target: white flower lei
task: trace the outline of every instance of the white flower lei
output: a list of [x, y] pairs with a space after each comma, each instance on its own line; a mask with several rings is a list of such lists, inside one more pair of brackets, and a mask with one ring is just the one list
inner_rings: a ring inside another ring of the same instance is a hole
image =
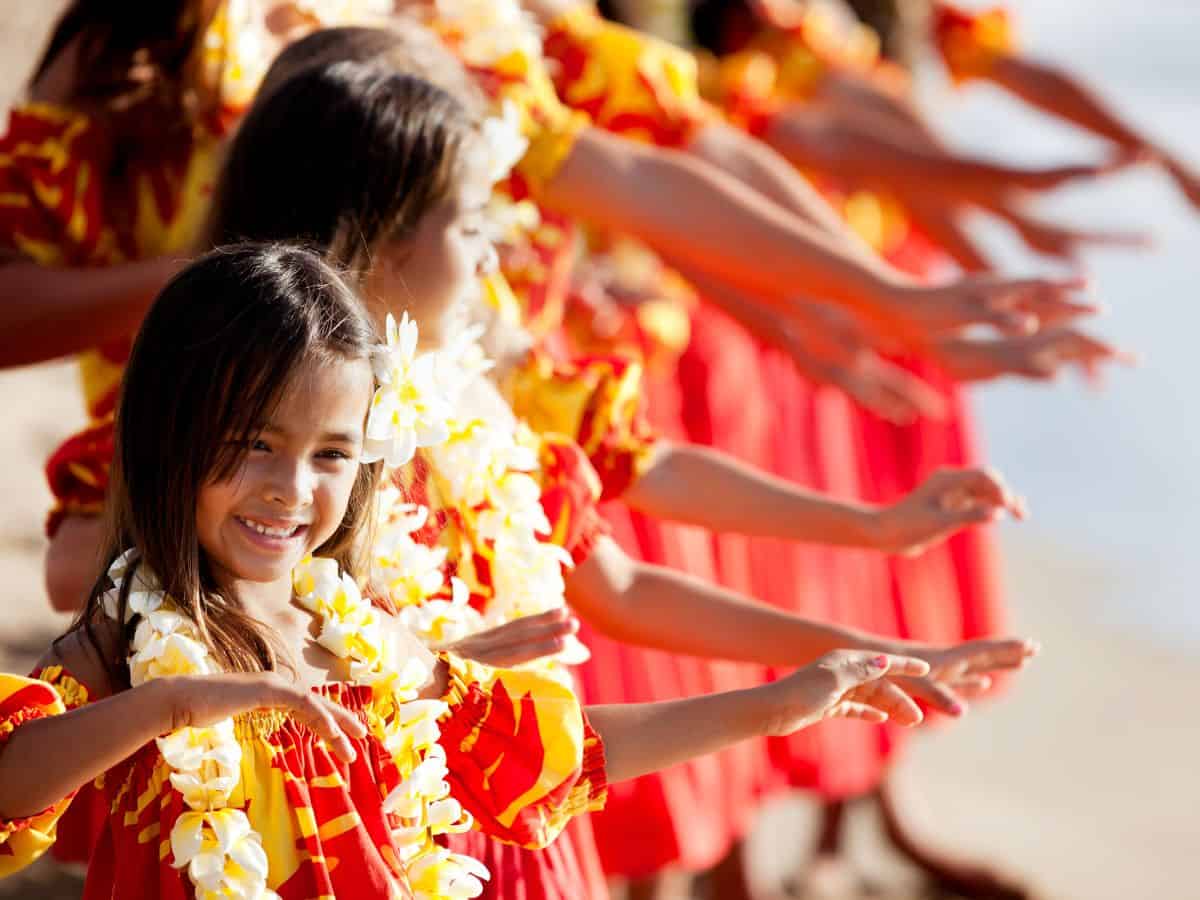
[[[451, 578], [450, 600], [444, 599], [446, 547], [427, 548], [412, 537], [425, 523], [430, 512], [424, 506], [399, 504], [399, 492], [389, 487], [382, 489], [380, 526], [372, 557], [372, 583], [395, 603], [404, 622], [432, 647], [517, 619], [565, 606], [563, 569], [573, 564], [564, 548], [540, 539], [552, 530], [541, 504], [541, 489], [536, 479], [539, 466], [535, 437], [523, 426], [475, 418], [464, 422], [450, 421], [448, 439], [429, 448], [429, 455], [445, 502], [468, 514], [476, 541], [490, 543], [496, 562], [491, 568], [493, 595], [483, 616], [469, 605], [469, 587], [458, 578]], [[490, 367], [477, 343], [479, 329], [471, 329], [439, 354], [437, 370], [458, 373], [458, 379], [442, 378], [439, 384], [450, 393], [450, 406], [460, 408], [460, 395], [471, 377]], [[555, 660], [573, 665], [588, 659], [587, 649], [574, 638]]]
[[[182, 794], [188, 809], [178, 819], [169, 837], [175, 867], [187, 869], [199, 900], [215, 900], [220, 897], [273, 898], [278, 896], [266, 886], [268, 863], [260, 835], [252, 829], [244, 811], [227, 805], [240, 777], [241, 752], [231, 717], [207, 728], [185, 727], [157, 739], [159, 751], [171, 770], [169, 783]], [[140, 567], [130, 587], [122, 625], [138, 618], [129, 659], [131, 685], [136, 687], [152, 679], [173, 676], [211, 674], [217, 670], [191, 621], [178, 613], [153, 574]], [[104, 597], [105, 612], [118, 621], [120, 593], [137, 552], [129, 549], [114, 562], [107, 573], [114, 586]]]
[[[332, 559], [308, 558], [294, 571], [294, 585], [300, 604], [320, 618], [319, 643], [339, 658], [348, 659], [353, 682], [371, 686], [385, 723], [384, 744], [405, 779], [385, 800], [384, 808], [404, 823], [392, 832], [418, 900], [477, 897], [490, 873], [477, 860], [436, 846], [435, 836], [469, 830], [473, 820], [450, 795], [444, 750], [440, 747], [437, 720], [448, 710], [445, 702], [417, 699], [419, 689], [430, 679], [430, 667], [394, 634], [388, 635], [377, 612]], [[228, 805], [239, 780], [242, 751], [235, 735], [232, 717], [206, 727], [184, 727], [156, 740], [160, 753], [171, 770], [169, 779], [188, 807], [172, 829], [169, 840], [176, 868], [186, 867], [200, 900], [228, 897], [277, 898], [267, 886], [268, 860], [261, 839], [242, 810]], [[212, 674], [217, 669], [191, 621], [179, 614], [154, 577], [142, 567], [137, 573], [126, 602], [125, 623], [138, 619], [129, 660], [131, 684], [135, 687], [157, 677]], [[103, 598], [107, 615], [117, 619], [120, 591], [137, 552], [128, 550], [108, 570], [114, 586]]]

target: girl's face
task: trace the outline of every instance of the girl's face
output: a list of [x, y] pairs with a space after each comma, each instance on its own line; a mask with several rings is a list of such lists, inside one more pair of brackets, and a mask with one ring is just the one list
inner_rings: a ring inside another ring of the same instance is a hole
[[418, 323], [422, 343], [427, 346], [438, 346], [447, 340], [463, 325], [469, 308], [468, 303], [479, 289], [479, 279], [496, 268], [496, 255], [485, 228], [484, 213], [490, 193], [482, 179], [465, 179], [446, 199], [422, 218], [414, 234], [402, 241], [389, 241], [376, 248], [363, 287], [364, 294], [397, 316], [404, 310]]
[[272, 417], [253, 440], [243, 463], [229, 478], [208, 483], [198, 492], [197, 535], [218, 579], [227, 585], [235, 581], [270, 583], [289, 578], [293, 567], [332, 536], [344, 518], [357, 473], [364, 435], [364, 423], [373, 391], [373, 377], [368, 361], [360, 360], [309, 364], [300, 371], [284, 393]]

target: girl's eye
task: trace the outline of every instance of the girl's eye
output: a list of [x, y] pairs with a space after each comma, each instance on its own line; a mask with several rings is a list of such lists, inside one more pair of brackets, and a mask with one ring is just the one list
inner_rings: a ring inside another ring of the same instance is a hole
[[318, 458], [340, 460], [350, 460], [351, 458], [350, 454], [343, 450], [331, 448], [318, 453]]
[[254, 439], [249, 442], [250, 449], [251, 451], [270, 452], [270, 447], [263, 439]]

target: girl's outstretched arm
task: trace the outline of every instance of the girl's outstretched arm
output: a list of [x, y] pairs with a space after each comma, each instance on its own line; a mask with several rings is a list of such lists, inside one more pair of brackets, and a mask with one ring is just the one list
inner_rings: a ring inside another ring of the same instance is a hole
[[712, 449], [694, 445], [660, 442], [643, 473], [621, 497], [632, 507], [656, 517], [702, 526], [714, 531], [780, 538], [787, 540], [876, 549], [893, 553], [914, 554], [964, 528], [989, 522], [1007, 512], [1019, 518], [1024, 516], [1024, 505], [995, 474], [983, 469], [943, 469], [895, 504], [879, 506], [832, 498], [775, 476]]
[[67, 355], [134, 333], [151, 301], [182, 264], [181, 260], [158, 258], [100, 268], [54, 268], [16, 260], [0, 264], [0, 368], [31, 364]]
[[616, 782], [636, 777], [725, 748], [739, 741], [762, 736], [788, 734], [827, 718], [844, 717], [880, 722], [890, 719], [905, 726], [920, 723], [923, 715], [910, 697], [891, 678], [896, 677], [920, 677], [929, 671], [928, 665], [917, 659], [866, 652], [842, 650], [834, 652], [782, 680], [750, 689], [657, 703], [587, 707], [587, 717], [604, 742], [609, 782]]
[[[313, 729], [342, 759], [353, 759], [354, 750], [347, 736], [363, 737], [364, 727], [347, 711], [274, 673], [161, 678], [58, 715], [25, 722], [15, 730], [0, 754], [0, 817], [11, 820], [37, 815], [123, 760], [156, 737], [184, 726], [203, 727], [244, 711], [263, 708], [283, 708]], [[43, 665], [61, 665], [73, 672], [99, 670], [95, 653], [77, 631], [48, 654]]]
[[976, 277], [933, 286], [918, 283], [843, 239], [802, 219], [714, 167], [684, 153], [645, 146], [591, 129], [584, 129], [564, 164], [545, 186], [542, 200], [601, 227], [637, 236], [660, 252], [669, 263], [705, 272], [759, 298], [785, 316], [795, 312], [795, 298], [801, 294], [847, 308], [910, 344], [921, 345], [931, 337], [974, 324], [987, 324], [1015, 333], [1035, 330], [1041, 319], [1053, 320], [1095, 311], [1092, 305], [1074, 300], [1072, 295], [1082, 284], [1077, 280]]
[[[1013, 639], [969, 643], [946, 649], [874, 636], [865, 632], [804, 619], [671, 569], [630, 559], [611, 539], [600, 539], [589, 558], [567, 575], [567, 602], [599, 631], [616, 640], [684, 654], [778, 666], [803, 665], [838, 647], [918, 656], [949, 672], [949, 687], [953, 689], [965, 672], [975, 677], [997, 668], [1019, 668], [1036, 649], [1026, 641]], [[927, 698], [952, 715], [962, 714], [952, 693], [930, 684]]]

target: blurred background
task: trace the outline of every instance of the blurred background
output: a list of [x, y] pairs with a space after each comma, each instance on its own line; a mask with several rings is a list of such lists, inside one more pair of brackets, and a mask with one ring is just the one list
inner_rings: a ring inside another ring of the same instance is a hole
[[[1041, 210], [1090, 226], [1152, 230], [1158, 244], [1150, 252], [1095, 251], [1086, 258], [1096, 293], [1110, 311], [1093, 329], [1143, 356], [1138, 370], [1113, 369], [1101, 390], [1071, 380], [1045, 387], [1003, 384], [978, 390], [978, 410], [992, 461], [1031, 502], [1034, 516], [1026, 524], [1001, 526], [1014, 630], [1041, 639], [1045, 653], [1000, 703], [976, 707], [966, 721], [916, 741], [901, 781], [931, 839], [956, 835], [962, 852], [993, 860], [1040, 888], [1040, 897], [1086, 900], [1200, 897], [1193, 859], [1200, 834], [1195, 808], [1200, 792], [1200, 713], [1193, 695], [1200, 686], [1200, 559], [1193, 523], [1200, 506], [1200, 420], [1194, 391], [1200, 386], [1200, 220], [1154, 169], [1136, 168], [1105, 181], [1059, 192]], [[1192, 0], [1008, 0], [1024, 48], [1078, 72], [1138, 125], [1195, 163], [1200, 162], [1200, 4]], [[0, 569], [7, 601], [0, 605], [0, 666], [22, 672], [67, 622], [50, 612], [41, 589], [42, 520], [50, 501], [40, 468], [56, 442], [83, 422], [72, 368], [58, 364], [0, 373], [0, 498]], [[1085, 137], [1035, 114], [985, 85], [955, 90], [933, 71], [921, 82], [921, 95], [933, 121], [962, 148], [1024, 162], [1068, 161], [1100, 152]], [[0, 111], [17, 97], [60, 4], [57, 0], [0, 0]], [[802, 829], [812, 812], [801, 801], [771, 808], [752, 850], [765, 893], [808, 852]], [[978, 236], [1014, 272], [1044, 270], [1003, 227], [980, 222]], [[21, 881], [0, 882], [0, 896], [78, 897], [77, 883], [42, 870]], [[855, 853], [889, 882], [893, 864], [861, 831]]]

